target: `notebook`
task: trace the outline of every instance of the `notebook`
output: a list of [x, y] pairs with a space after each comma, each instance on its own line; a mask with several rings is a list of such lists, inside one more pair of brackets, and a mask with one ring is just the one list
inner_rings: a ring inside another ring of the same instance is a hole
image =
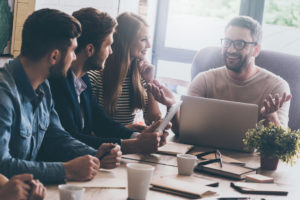
[[163, 146], [158, 148], [158, 152], [156, 153], [170, 155], [184, 154], [190, 151], [194, 146], [195, 145], [190, 145], [174, 142], [168, 142], [167, 144]]
[[200, 166], [196, 166], [195, 170], [197, 171], [210, 173], [211, 174], [218, 175], [234, 179], [240, 179], [238, 180], [244, 179], [247, 175], [252, 174], [256, 174], [256, 170], [243, 166], [235, 165], [233, 164], [223, 163], [222, 168], [219, 163], [213, 163], [209, 164]]
[[272, 177], [265, 176], [260, 174], [251, 174], [249, 175], [248, 175], [245, 177], [246, 181], [260, 183], [272, 183], [274, 182], [274, 178]]
[[156, 179], [151, 180], [151, 190], [159, 191], [168, 193], [181, 196], [188, 198], [193, 199], [208, 197], [217, 195], [217, 193], [213, 188], [200, 184], [196, 182], [192, 181], [181, 180], [177, 178], [160, 178]]
[[176, 167], [177, 166], [177, 162], [176, 157], [169, 155], [151, 154], [124, 154], [126, 155], [122, 155], [122, 159], [131, 160], [144, 161], [142, 162], [154, 163], [162, 165], [171, 166]]
[[183, 143], [221, 148], [242, 151], [246, 151], [242, 139], [245, 138], [245, 133], [249, 128], [254, 128], [257, 122], [258, 114], [258, 106], [254, 104], [251, 104], [236, 102], [198, 97], [186, 96], [182, 96], [183, 102], [180, 109], [179, 132], [179, 141]]
[[249, 194], [259, 194], [278, 195], [285, 195], [285, 196], [289, 193], [284, 188], [276, 184], [268, 183], [251, 183], [239, 182], [235, 182], [230, 184], [232, 188], [242, 193]]

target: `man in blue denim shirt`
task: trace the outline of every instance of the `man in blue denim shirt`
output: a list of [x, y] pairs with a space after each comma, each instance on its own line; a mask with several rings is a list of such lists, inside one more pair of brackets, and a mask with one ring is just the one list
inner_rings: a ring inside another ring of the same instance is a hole
[[[76, 38], [81, 34], [81, 27], [79, 22], [74, 18], [62, 12], [52, 9], [42, 9], [29, 16], [24, 25], [22, 35], [22, 42], [21, 53], [19, 57], [11, 61], [0, 70], [0, 172], [10, 177], [16, 174], [25, 173], [31, 173], [43, 182], [50, 183], [62, 182], [65, 180], [90, 180], [96, 175], [100, 165], [99, 159], [109, 148], [111, 144], [104, 144], [99, 147], [98, 151], [71, 137], [62, 127], [55, 109], [51, 95], [49, 84], [46, 78], [50, 76], [66, 75], [72, 61], [76, 59], [75, 51], [77, 44]], [[101, 160], [101, 167], [108, 168], [114, 168], [120, 164], [121, 154], [119, 146], [116, 146], [105, 159]]]

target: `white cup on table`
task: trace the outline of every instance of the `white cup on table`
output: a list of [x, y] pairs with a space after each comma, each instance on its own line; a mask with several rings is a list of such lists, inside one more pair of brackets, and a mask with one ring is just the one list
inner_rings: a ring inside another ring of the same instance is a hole
[[177, 154], [177, 159], [178, 173], [179, 175], [190, 176], [193, 172], [193, 170], [197, 162], [197, 157], [193, 155], [187, 154]]
[[150, 165], [137, 163], [128, 163], [127, 166], [127, 170], [128, 190], [128, 199], [135, 200], [142, 200], [146, 199], [147, 194], [154, 169], [154, 167]]
[[84, 188], [76, 186], [64, 184], [58, 185], [59, 191], [60, 200], [81, 200], [82, 197], [85, 190]]

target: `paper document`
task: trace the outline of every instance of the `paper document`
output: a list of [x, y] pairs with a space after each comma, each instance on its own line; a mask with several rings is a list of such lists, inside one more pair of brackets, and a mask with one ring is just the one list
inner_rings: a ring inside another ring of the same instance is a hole
[[127, 183], [126, 168], [119, 167], [112, 170], [110, 170], [100, 169], [98, 174], [90, 181], [82, 182], [74, 182], [74, 181], [66, 183], [69, 184], [74, 185], [86, 188], [107, 188], [124, 189], [127, 187]]

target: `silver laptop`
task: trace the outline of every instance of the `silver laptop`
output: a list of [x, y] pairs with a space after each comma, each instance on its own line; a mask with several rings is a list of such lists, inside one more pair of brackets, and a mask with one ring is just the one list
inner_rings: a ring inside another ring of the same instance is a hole
[[245, 132], [250, 128], [254, 128], [258, 117], [258, 106], [254, 104], [236, 102], [221, 100], [198, 97], [186, 96], [182, 96], [183, 102], [180, 109], [179, 134], [179, 141], [183, 143], [220, 148], [242, 151], [246, 151], [242, 139], [245, 138]]

